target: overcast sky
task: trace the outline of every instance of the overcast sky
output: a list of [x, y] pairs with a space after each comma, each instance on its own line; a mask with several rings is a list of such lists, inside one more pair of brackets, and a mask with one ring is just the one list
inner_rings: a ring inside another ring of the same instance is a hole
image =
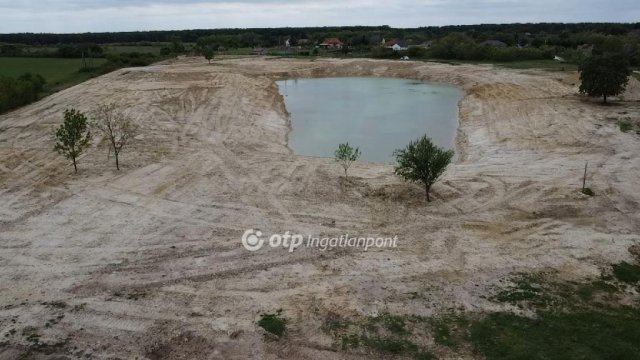
[[376, 1], [358, 0], [221, 0], [217, 1], [191, 0], [0, 0], [0, 33], [19, 32], [86, 32], [220, 28], [353, 25], [389, 25], [395, 27], [413, 27], [435, 25], [527, 22], [640, 22], [640, 0], [481, 0], [380, 0]]

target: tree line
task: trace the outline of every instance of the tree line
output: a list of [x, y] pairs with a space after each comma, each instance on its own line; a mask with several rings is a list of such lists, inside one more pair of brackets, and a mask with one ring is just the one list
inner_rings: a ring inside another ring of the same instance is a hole
[[38, 99], [39, 94], [41, 93], [46, 82], [44, 78], [37, 74], [25, 73], [16, 78], [5, 76], [0, 76], [0, 113], [8, 111], [30, 103]]
[[[634, 30], [640, 29], [640, 23], [574, 23], [570, 24], [560, 23], [518, 23], [514, 24], [486, 24], [476, 25], [430, 26], [415, 28], [392, 28], [388, 26], [345, 26], [323, 27], [304, 27], [228, 29], [199, 29], [175, 31], [149, 31], [61, 34], [39, 33], [22, 33], [0, 34], [0, 43], [39, 45], [94, 43], [98, 44], [117, 43], [165, 42], [174, 35], [184, 42], [195, 42], [200, 38], [210, 36], [234, 36], [234, 42], [243, 43], [248, 46], [267, 46], [279, 43], [280, 38], [294, 36], [299, 38], [318, 39], [327, 36], [339, 37], [348, 42], [357, 42], [363, 35], [366, 37], [377, 34], [390, 38], [397, 37], [410, 38], [415, 37], [421, 40], [429, 40], [445, 36], [451, 33], [467, 33], [478, 39], [495, 38], [508, 42], [515, 41], [514, 34], [546, 34], [560, 40], [569, 38], [571, 34], [584, 33], [595, 33], [605, 35], [624, 35]], [[570, 46], [567, 42], [562, 46]]]

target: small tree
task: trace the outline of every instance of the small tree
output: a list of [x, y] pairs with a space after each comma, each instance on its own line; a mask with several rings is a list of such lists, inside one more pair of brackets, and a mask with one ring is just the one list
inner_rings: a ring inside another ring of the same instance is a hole
[[595, 54], [584, 61], [580, 68], [580, 76], [581, 84], [579, 89], [580, 93], [586, 94], [592, 97], [603, 97], [603, 101], [606, 105], [608, 96], [615, 96], [621, 94], [625, 90], [631, 70], [625, 56], [621, 54], [611, 53]]
[[398, 164], [395, 168], [395, 174], [408, 181], [415, 182], [422, 182], [425, 186], [427, 202], [430, 202], [429, 192], [431, 187], [444, 172], [454, 155], [454, 151], [450, 150], [445, 150], [433, 144], [430, 138], [429, 139], [426, 135], [415, 141], [410, 142], [406, 148], [395, 150], [394, 155]]
[[130, 141], [135, 135], [137, 131], [137, 127], [132, 123], [131, 119], [126, 116], [119, 110], [115, 104], [100, 105], [95, 113], [95, 119], [94, 126], [103, 133], [109, 143], [109, 154], [112, 149], [115, 156], [116, 167], [119, 171], [119, 156], [122, 150]]
[[347, 172], [351, 165], [360, 157], [361, 153], [358, 148], [351, 147], [347, 142], [343, 144], [339, 144], [338, 148], [335, 152], [335, 160], [343, 167], [345, 174], [345, 178], [348, 178]]
[[207, 47], [204, 48], [202, 52], [206, 60], [208, 60], [209, 64], [211, 64], [211, 61], [214, 57], [214, 52], [212, 48], [207, 46]]
[[73, 161], [75, 173], [77, 173], [77, 158], [90, 143], [91, 135], [87, 125], [87, 119], [85, 115], [79, 111], [74, 109], [68, 109], [64, 111], [64, 122], [56, 131], [55, 136], [57, 141], [53, 149], [60, 154]]

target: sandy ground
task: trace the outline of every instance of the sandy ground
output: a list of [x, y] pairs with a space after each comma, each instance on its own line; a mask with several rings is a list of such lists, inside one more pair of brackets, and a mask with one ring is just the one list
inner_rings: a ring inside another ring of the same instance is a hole
[[[578, 97], [576, 73], [507, 70], [484, 66], [361, 60], [307, 60], [259, 59], [224, 60], [209, 66], [204, 59], [185, 59], [173, 64], [120, 70], [57, 93], [32, 105], [0, 117], [0, 343], [0, 358], [14, 358], [28, 350], [28, 334], [36, 334], [44, 345], [37, 353], [79, 358], [355, 358], [376, 356], [335, 352], [331, 338], [320, 329], [325, 318], [331, 312], [346, 316], [374, 315], [383, 311], [430, 316], [452, 308], [476, 311], [504, 309], [484, 298], [500, 281], [517, 272], [552, 271], [572, 280], [597, 275], [610, 263], [631, 259], [627, 247], [640, 241], [640, 137], [618, 130], [617, 119], [639, 117], [640, 83], [632, 79], [623, 101], [607, 108]], [[356, 163], [351, 170], [354, 179], [347, 185], [340, 177], [341, 169], [330, 159], [294, 156], [286, 145], [290, 124], [275, 79], [326, 76], [389, 76], [456, 84], [467, 92], [460, 104], [459, 158], [433, 190], [435, 201], [426, 206], [420, 186], [407, 184], [392, 175], [392, 165]], [[122, 157], [123, 171], [116, 171], [98, 137], [79, 163], [80, 173], [73, 176], [71, 164], [52, 151], [54, 129], [62, 120], [62, 109], [72, 106], [88, 112], [106, 101], [125, 107], [143, 131]], [[289, 232], [327, 236], [349, 233], [364, 236], [399, 236], [397, 249], [340, 249], [328, 251], [302, 247], [293, 252], [267, 248], [252, 253], [241, 247], [240, 236], [249, 228], [258, 228], [267, 234]], [[281, 309], [289, 320], [287, 337], [271, 341], [255, 323], [261, 313]], [[598, 194], [593, 199], [579, 193], [585, 161], [589, 161], [588, 185]]]

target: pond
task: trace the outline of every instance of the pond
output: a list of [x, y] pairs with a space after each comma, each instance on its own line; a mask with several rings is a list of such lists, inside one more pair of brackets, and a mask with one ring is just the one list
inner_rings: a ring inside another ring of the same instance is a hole
[[449, 149], [455, 149], [455, 139], [458, 122], [458, 103], [463, 94], [461, 90], [453, 86], [393, 78], [321, 78], [277, 81], [280, 91], [284, 98], [286, 107], [291, 116], [292, 130], [289, 135], [289, 146], [297, 155], [332, 157], [338, 144], [346, 142], [355, 147], [359, 147], [362, 153], [361, 159], [373, 162], [393, 162], [393, 151], [426, 134], [439, 146]]

